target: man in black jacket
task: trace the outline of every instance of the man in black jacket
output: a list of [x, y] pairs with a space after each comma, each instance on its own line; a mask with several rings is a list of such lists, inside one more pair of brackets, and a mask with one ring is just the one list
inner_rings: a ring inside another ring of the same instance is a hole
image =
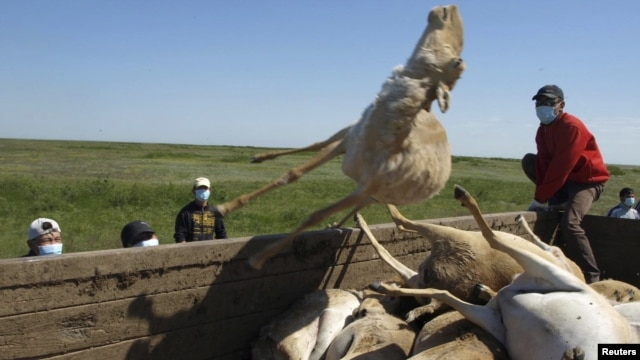
[[210, 182], [207, 178], [202, 177], [195, 179], [192, 191], [195, 199], [180, 210], [176, 218], [174, 238], [177, 243], [205, 240], [220, 239], [226, 239], [227, 237], [222, 215], [213, 207], [208, 204], [208, 199], [210, 195]]

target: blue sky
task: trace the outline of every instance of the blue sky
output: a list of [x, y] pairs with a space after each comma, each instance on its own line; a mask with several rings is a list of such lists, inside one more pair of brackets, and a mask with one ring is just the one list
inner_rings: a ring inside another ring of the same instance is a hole
[[[394, 66], [405, 63], [424, 28], [429, 10], [440, 3], [414, 0], [372, 1], [327, 0], [162, 1], [4, 0], [0, 2], [0, 138], [84, 140], [276, 147], [299, 147], [321, 140], [356, 120], [364, 108], [372, 101]], [[457, 3], [465, 25], [465, 45], [462, 55], [468, 67], [452, 93], [451, 110], [443, 115], [434, 107], [448, 134], [454, 155], [519, 158], [526, 152], [535, 152], [534, 137], [538, 123], [531, 97], [543, 84], [555, 83], [565, 90], [566, 110], [582, 119], [595, 135], [607, 163], [640, 165], [637, 138], [640, 134], [640, 44], [640, 2], [632, 0], [590, 1], [567, 0], [511, 1], [462, 0]]]

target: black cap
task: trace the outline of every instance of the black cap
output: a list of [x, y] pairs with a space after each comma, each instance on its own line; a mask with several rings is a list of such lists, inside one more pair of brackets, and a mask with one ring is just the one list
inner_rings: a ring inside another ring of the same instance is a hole
[[128, 247], [128, 245], [134, 245], [133, 241], [142, 233], [150, 232], [155, 233], [146, 222], [139, 220], [128, 223], [125, 225], [121, 232], [121, 239], [123, 247]]
[[546, 85], [542, 87], [541, 87], [538, 91], [532, 98], [532, 100], [536, 100], [539, 96], [543, 96], [554, 99], [559, 98], [564, 101], [564, 97], [562, 89], [555, 85]]
[[621, 188], [619, 195], [621, 197], [626, 197], [630, 195], [634, 195], [634, 191], [630, 188], [626, 187], [622, 189]]

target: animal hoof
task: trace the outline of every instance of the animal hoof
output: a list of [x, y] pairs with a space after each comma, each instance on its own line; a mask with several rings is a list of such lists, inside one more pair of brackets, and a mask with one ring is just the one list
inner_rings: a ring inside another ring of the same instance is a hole
[[381, 282], [374, 282], [369, 284], [369, 288], [373, 289], [373, 290], [381, 292], [382, 290], [382, 286]]
[[455, 184], [454, 187], [454, 197], [457, 199], [461, 198], [466, 196], [467, 192], [462, 186]]
[[488, 303], [496, 294], [492, 289], [487, 286], [483, 284], [476, 284], [473, 289], [473, 290], [471, 297], [476, 299], [480, 302]]

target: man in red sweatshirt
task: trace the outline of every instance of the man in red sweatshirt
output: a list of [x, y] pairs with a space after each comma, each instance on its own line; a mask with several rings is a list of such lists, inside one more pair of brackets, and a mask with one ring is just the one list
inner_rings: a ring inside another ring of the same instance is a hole
[[522, 160], [522, 166], [525, 173], [536, 185], [534, 199], [528, 210], [537, 211], [552, 208], [564, 210], [560, 223], [560, 228], [566, 241], [566, 255], [580, 266], [588, 283], [599, 281], [600, 273], [588, 239], [581, 225], [582, 219], [588, 212], [593, 202], [598, 200], [609, 177], [609, 173], [604, 162], [595, 138], [579, 118], [563, 111], [565, 104], [563, 91], [557, 85], [544, 85], [534, 96], [536, 115], [541, 122], [536, 135], [537, 154], [526, 154]]

